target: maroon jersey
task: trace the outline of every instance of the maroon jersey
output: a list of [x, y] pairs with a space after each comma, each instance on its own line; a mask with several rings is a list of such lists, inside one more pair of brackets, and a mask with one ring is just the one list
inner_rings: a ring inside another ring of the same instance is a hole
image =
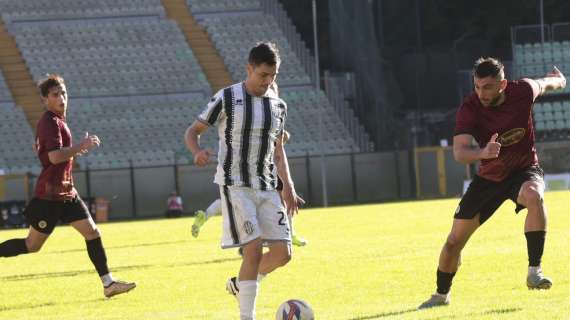
[[72, 171], [73, 159], [58, 164], [54, 164], [49, 161], [48, 152], [72, 146], [72, 138], [71, 133], [64, 119], [52, 112], [46, 111], [40, 119], [38, 123], [36, 133], [36, 145], [38, 156], [42, 166], [42, 170], [36, 184], [35, 193], [36, 198], [59, 201], [70, 200], [76, 196], [76, 191], [73, 184]]
[[481, 160], [481, 164], [478, 171], [478, 175], [486, 179], [494, 181], [501, 181], [517, 170], [523, 169], [538, 164], [538, 160], [535, 147], [535, 137], [532, 119], [532, 106], [535, 98], [538, 94], [527, 81], [521, 80], [517, 81], [509, 81], [505, 90], [505, 101], [501, 105], [494, 107], [484, 107], [475, 93], [465, 98], [456, 115], [455, 135], [464, 134], [471, 134], [482, 149], [496, 132], [500, 135], [496, 141], [502, 144], [498, 158]]

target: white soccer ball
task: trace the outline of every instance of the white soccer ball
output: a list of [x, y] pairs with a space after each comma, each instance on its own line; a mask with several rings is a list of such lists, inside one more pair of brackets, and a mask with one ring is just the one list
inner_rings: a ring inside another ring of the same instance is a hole
[[306, 302], [302, 300], [292, 299], [293, 300], [288, 300], [282, 303], [279, 307], [276, 314], [276, 320], [314, 320], [314, 314], [312, 309], [310, 305]]

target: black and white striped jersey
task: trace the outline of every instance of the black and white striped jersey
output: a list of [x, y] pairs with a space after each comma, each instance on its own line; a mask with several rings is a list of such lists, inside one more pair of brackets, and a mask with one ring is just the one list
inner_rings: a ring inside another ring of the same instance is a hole
[[241, 82], [217, 91], [203, 112], [199, 115], [198, 120], [211, 126], [217, 127], [219, 138], [218, 165], [214, 182], [220, 185], [233, 186], [243, 186], [263, 190], [274, 190], [277, 185], [277, 174], [274, 162], [274, 154], [276, 139], [283, 133], [287, 112], [286, 103], [271, 90], [261, 97], [252, 96], [246, 92], [245, 83]]

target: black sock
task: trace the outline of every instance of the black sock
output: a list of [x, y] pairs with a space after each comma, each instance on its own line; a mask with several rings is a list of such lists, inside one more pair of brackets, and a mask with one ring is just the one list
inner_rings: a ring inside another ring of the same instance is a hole
[[25, 239], [12, 239], [4, 242], [0, 244], [0, 257], [9, 257], [16, 256], [20, 254], [25, 254], [29, 252], [26, 246]]
[[452, 280], [456, 273], [455, 272], [451, 273], [442, 272], [438, 268], [437, 273], [437, 293], [441, 294], [445, 294], [449, 293], [452, 284]]
[[109, 273], [107, 263], [107, 258], [102, 244], [101, 237], [91, 240], [86, 240], [87, 249], [89, 257], [94, 265], [100, 277]]
[[535, 267], [540, 266], [541, 262], [541, 258], [543, 254], [544, 249], [545, 237], [546, 231], [533, 231], [531, 232], [525, 232], [525, 236], [527, 241], [527, 249], [529, 260], [529, 266]]

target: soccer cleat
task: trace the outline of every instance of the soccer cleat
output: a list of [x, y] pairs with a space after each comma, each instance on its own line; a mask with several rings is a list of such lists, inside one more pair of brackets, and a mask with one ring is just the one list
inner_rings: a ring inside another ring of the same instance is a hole
[[118, 280], [112, 282], [109, 286], [105, 287], [104, 288], [104, 293], [105, 297], [109, 298], [115, 295], [125, 293], [135, 288], [136, 284], [135, 283], [131, 283]]
[[239, 291], [237, 278], [236, 277], [232, 277], [227, 281], [226, 286], [226, 290], [229, 294], [233, 295], [237, 300]]
[[449, 304], [450, 303], [450, 299], [449, 294], [442, 295], [442, 294], [435, 293], [426, 301], [421, 304], [418, 308], [419, 309], [424, 309], [431, 308], [439, 306], [444, 306]]
[[292, 244], [296, 246], [303, 246], [307, 245], [308, 241], [304, 239], [295, 235], [293, 235], [292, 238]]
[[192, 236], [196, 238], [199, 235], [200, 229], [206, 221], [205, 212], [201, 210], [199, 210], [195, 212], [195, 219], [191, 229]]
[[539, 273], [528, 275], [527, 278], [527, 286], [529, 290], [546, 290], [550, 289], [553, 283], [552, 283], [551, 279], [548, 278], [544, 276], [542, 272], [537, 272]]

